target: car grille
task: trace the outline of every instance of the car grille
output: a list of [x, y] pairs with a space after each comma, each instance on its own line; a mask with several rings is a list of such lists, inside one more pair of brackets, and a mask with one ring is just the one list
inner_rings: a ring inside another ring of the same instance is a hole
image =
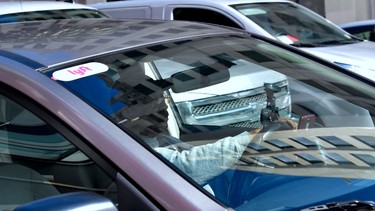
[[[266, 106], [267, 97], [263, 87], [261, 87], [254, 89], [225, 95], [221, 95], [177, 104], [178, 109], [184, 123], [194, 125], [213, 125], [220, 126], [243, 127], [249, 127], [260, 126], [259, 120], [260, 116], [260, 110]], [[281, 87], [281, 92], [275, 93], [276, 105], [279, 109], [279, 115], [285, 117], [290, 114], [290, 97], [287, 82], [284, 81], [277, 84]]]
[[193, 115], [203, 115], [220, 112], [224, 112], [226, 111], [235, 109], [245, 107], [251, 103], [257, 102], [260, 101], [266, 101], [266, 95], [265, 93], [261, 93], [253, 96], [250, 96], [239, 99], [231, 100], [220, 103], [205, 105], [201, 106], [197, 106], [193, 108]]

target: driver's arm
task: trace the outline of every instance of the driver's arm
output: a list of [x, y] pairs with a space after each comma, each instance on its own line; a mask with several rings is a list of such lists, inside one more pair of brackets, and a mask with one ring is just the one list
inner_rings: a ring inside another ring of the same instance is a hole
[[181, 151], [181, 152], [171, 149], [162, 147], [154, 148], [154, 149], [169, 161], [176, 166], [190, 177], [194, 179], [198, 184], [203, 185], [210, 179], [222, 173], [236, 163], [241, 156], [245, 149], [252, 139], [252, 137], [261, 129], [255, 129], [250, 132], [244, 132], [238, 135], [231, 137], [227, 137], [210, 144], [195, 146], [188, 150]]
[[[209, 180], [219, 175], [234, 165], [239, 160], [247, 146], [255, 136], [261, 129], [257, 128], [252, 130], [249, 132], [244, 132], [238, 135], [223, 138], [213, 143], [193, 147], [188, 150], [184, 150], [180, 152], [169, 148], [159, 147], [153, 148], [160, 154], [190, 177], [195, 180], [198, 184], [203, 185]], [[296, 129], [296, 123], [288, 119], [280, 118], [278, 121], [289, 125], [291, 129]]]

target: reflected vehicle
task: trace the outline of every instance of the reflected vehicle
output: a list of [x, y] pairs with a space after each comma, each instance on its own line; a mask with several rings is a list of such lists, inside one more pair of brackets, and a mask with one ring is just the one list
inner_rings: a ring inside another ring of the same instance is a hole
[[82, 4], [62, 2], [50, 1], [5, 1], [0, 3], [0, 24], [7, 23], [25, 21], [41, 20], [54, 19], [63, 19], [70, 18], [74, 19], [89, 18], [104, 18], [108, 17], [108, 16], [96, 9]]
[[[139, 20], [105, 19], [71, 19], [13, 23], [0, 25], [0, 164], [0, 195], [0, 208], [24, 210], [34, 206], [46, 208], [58, 207], [62, 210], [91, 206], [122, 210], [270, 210], [310, 210], [325, 207], [373, 207], [375, 187], [375, 128], [375, 85], [373, 81], [293, 47], [245, 31], [185, 21]], [[31, 22], [40, 27], [30, 27]], [[67, 203], [57, 203], [65, 198]], [[21, 31], [29, 36], [19, 35]]]
[[286, 0], [172, 0], [138, 0], [136, 1], [122, 1], [88, 4], [115, 18], [135, 18], [194, 21], [217, 24], [246, 30], [252, 33], [259, 34], [299, 48], [307, 52], [341, 66], [354, 72], [369, 78], [375, 80], [374, 54], [375, 50], [375, 43], [370, 43], [362, 39], [353, 36], [323, 17], [303, 6], [292, 1]]
[[375, 41], [375, 20], [365, 20], [361, 21], [357, 21], [348, 23], [340, 24], [339, 26], [346, 31], [359, 38], [371, 41]]

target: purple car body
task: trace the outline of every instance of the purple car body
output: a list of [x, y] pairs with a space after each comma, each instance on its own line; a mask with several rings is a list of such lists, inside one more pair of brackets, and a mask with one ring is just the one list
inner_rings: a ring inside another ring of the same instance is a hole
[[[39, 207], [44, 210], [63, 204], [55, 202], [67, 198], [65, 208], [94, 206], [92, 210], [253, 210], [296, 210], [333, 202], [360, 201], [352, 204], [371, 206], [374, 190], [375, 131], [374, 126], [375, 85], [372, 81], [302, 51], [269, 39], [242, 31], [205, 24], [181, 21], [94, 19], [72, 20], [66, 19], [0, 25], [0, 126], [1, 153], [0, 178], [3, 194], [0, 200], [0, 207], [24, 210]], [[163, 130], [163, 102], [168, 106], [169, 119], [174, 119], [174, 124], [168, 122], [169, 140], [182, 140], [172, 144], [159, 141], [156, 147], [148, 142], [155, 132]], [[235, 137], [262, 126], [264, 130], [240, 148], [229, 148], [236, 143]], [[277, 121], [267, 122], [270, 112], [280, 118], [286, 118], [300, 126], [279, 131]], [[188, 162], [179, 163], [162, 153], [176, 150], [176, 154]], [[258, 118], [246, 120], [240, 124], [237, 120], [243, 117], [252, 117], [255, 112]], [[74, 194], [74, 192], [96, 193], [101, 196], [87, 194]], [[35, 186], [37, 191], [29, 194]], [[83, 205], [75, 200], [82, 199]], [[178, 138], [173, 132], [178, 130]], [[240, 154], [236, 149], [244, 149]], [[201, 182], [202, 175], [207, 179]]]

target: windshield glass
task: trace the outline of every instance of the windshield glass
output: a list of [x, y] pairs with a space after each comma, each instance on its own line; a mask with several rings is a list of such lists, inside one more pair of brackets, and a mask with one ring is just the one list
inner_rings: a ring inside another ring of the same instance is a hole
[[109, 17], [99, 11], [88, 9], [64, 9], [60, 10], [55, 10], [39, 11], [25, 12], [0, 15], [0, 23], [22, 22], [25, 21], [46, 20], [51, 19], [71, 19], [94, 18], [102, 18]]
[[359, 194], [361, 190], [375, 189], [375, 140], [374, 119], [375, 109], [374, 88], [339, 72], [262, 41], [248, 37], [230, 36], [213, 37], [164, 43], [102, 56], [46, 71], [47, 75], [70, 90], [100, 112], [162, 159], [178, 172], [223, 203], [239, 210], [271, 210], [302, 208], [318, 203], [330, 201], [361, 200], [373, 199], [371, 194]]
[[255, 23], [263, 29], [279, 40], [287, 44], [291, 44], [303, 47], [313, 47], [317, 45], [335, 45], [356, 42], [358, 41], [325, 19], [298, 5], [287, 3], [254, 3], [235, 5], [230, 5], [235, 9]]

